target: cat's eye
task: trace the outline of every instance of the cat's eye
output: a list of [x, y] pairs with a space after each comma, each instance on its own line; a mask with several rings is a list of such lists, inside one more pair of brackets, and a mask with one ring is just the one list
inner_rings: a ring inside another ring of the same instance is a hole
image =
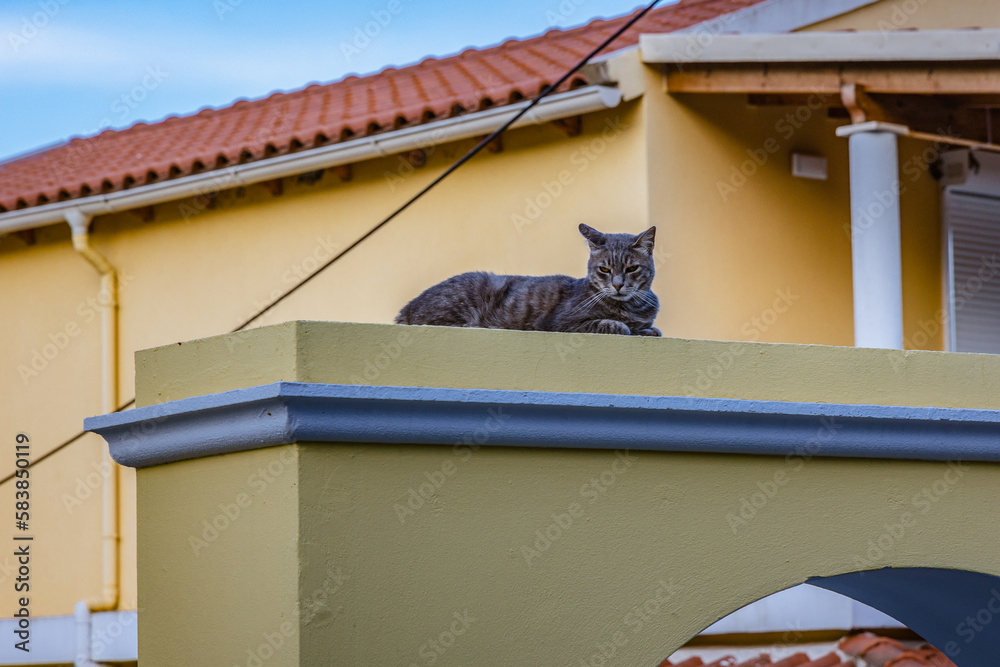
[[611, 273], [611, 271], [608, 267], [600, 266], [602, 267], [598, 267], [598, 271], [603, 274], [607, 275]]
[[639, 266], [637, 265], [634, 265], [626, 267], [625, 272], [628, 273], [632, 273], [636, 272], [639, 268]]

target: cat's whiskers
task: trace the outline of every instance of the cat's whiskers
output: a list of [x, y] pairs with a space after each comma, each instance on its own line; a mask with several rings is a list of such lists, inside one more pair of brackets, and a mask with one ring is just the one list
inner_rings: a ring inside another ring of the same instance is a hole
[[643, 290], [636, 290], [633, 294], [639, 301], [648, 306], [653, 307], [658, 305], [653, 299], [647, 291]]
[[574, 314], [579, 314], [590, 310], [595, 305], [606, 298], [602, 291], [597, 291], [592, 295], [578, 305], [573, 311]]

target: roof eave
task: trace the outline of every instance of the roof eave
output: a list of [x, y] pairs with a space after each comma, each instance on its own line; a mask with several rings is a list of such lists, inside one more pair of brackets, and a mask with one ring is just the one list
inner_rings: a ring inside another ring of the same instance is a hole
[[[65, 222], [67, 211], [76, 209], [88, 216], [104, 215], [216, 192], [228, 189], [391, 155], [454, 141], [484, 136], [500, 127], [531, 101], [525, 101], [452, 118], [342, 142], [324, 147], [284, 155], [119, 191], [26, 208], [0, 214], [0, 235]], [[512, 127], [544, 124], [559, 119], [591, 113], [617, 107], [623, 100], [622, 90], [606, 85], [593, 85], [548, 96]]]

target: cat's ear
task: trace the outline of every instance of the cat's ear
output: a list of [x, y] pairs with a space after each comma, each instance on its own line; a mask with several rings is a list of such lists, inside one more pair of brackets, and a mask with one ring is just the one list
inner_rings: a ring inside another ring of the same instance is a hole
[[606, 239], [604, 234], [585, 224], [581, 223], [579, 226], [580, 233], [588, 240], [591, 250], [595, 251], [601, 248], [604, 244]]
[[632, 245], [635, 248], [641, 248], [651, 255], [653, 250], [656, 227], [654, 226], [637, 236]]

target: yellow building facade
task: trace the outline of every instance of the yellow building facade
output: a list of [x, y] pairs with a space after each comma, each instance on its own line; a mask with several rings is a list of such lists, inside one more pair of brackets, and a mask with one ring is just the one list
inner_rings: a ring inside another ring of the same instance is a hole
[[[644, 62], [639, 49], [626, 49], [605, 62], [606, 85], [622, 95], [606, 108], [581, 115], [578, 133], [548, 121], [508, 131], [498, 152], [484, 152], [292, 296], [253, 322], [253, 327], [293, 320], [389, 323], [407, 300], [445, 277], [473, 269], [516, 274], [584, 274], [587, 248], [575, 228], [582, 222], [606, 232], [637, 232], [656, 224], [657, 293], [663, 306], [656, 324], [667, 338], [851, 346], [853, 342], [850, 169], [847, 141], [835, 133], [851, 119], [830, 111], [841, 103], [824, 92], [804, 97], [789, 105], [733, 93], [709, 95], [667, 93], [664, 68]], [[117, 336], [113, 359], [102, 362], [102, 310], [110, 300], [95, 269], [73, 248], [69, 224], [52, 224], [0, 238], [0, 308], [7, 314], [0, 326], [7, 379], [0, 385], [0, 418], [9, 442], [26, 433], [31, 443], [33, 560], [32, 616], [72, 615], [76, 603], [102, 594], [102, 489], [110, 474], [102, 459], [103, 441], [90, 433], [60, 448], [81, 431], [83, 418], [102, 413], [102, 374], [112, 368], [120, 406], [134, 398], [135, 351], [229, 332], [325, 263], [439, 175], [476, 143], [468, 139], [427, 145], [419, 161], [397, 154], [352, 163], [349, 181], [330, 169], [317, 182], [288, 175], [277, 189], [254, 183], [153, 204], [148, 209], [95, 216], [89, 228], [90, 243], [117, 271]], [[899, 142], [904, 338], [908, 349], [945, 350], [941, 189], [931, 170], [944, 147], [904, 137]], [[800, 27], [803, 31], [1000, 28], [1000, 19], [989, 1], [924, 2], [912, 13], [896, 1], [886, 0]], [[135, 472], [123, 467], [115, 507], [118, 525], [117, 610], [134, 610], [138, 606]], [[827, 180], [796, 179], [789, 168], [795, 153], [827, 159]], [[16, 559], [0, 555], [0, 605], [15, 608]], [[713, 378], [692, 374], [680, 393], [694, 395]], [[0, 505], [13, 508], [16, 490], [10, 477], [0, 487]], [[376, 384], [382, 369], [361, 367], [359, 384]], [[15, 456], [0, 463], [0, 475], [14, 475]]]

